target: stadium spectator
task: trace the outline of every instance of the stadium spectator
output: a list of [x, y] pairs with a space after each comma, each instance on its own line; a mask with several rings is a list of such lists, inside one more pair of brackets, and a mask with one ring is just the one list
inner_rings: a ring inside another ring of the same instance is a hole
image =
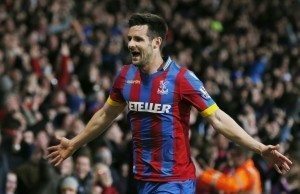
[[16, 194], [17, 184], [17, 175], [13, 172], [8, 172], [6, 176], [6, 181], [4, 194]]
[[260, 174], [258, 170], [256, 169], [248, 151], [239, 147], [235, 147], [230, 149], [228, 154], [229, 159], [233, 166], [233, 171], [226, 173], [209, 168], [205, 169], [200, 175], [198, 182], [200, 189], [203, 184], [203, 186], [210, 185], [214, 187], [219, 191], [227, 193], [249, 193], [262, 194], [262, 187], [261, 183]]
[[70, 176], [66, 176], [68, 177], [63, 178], [61, 181], [59, 188], [59, 194], [77, 194], [78, 188], [79, 185], [77, 181], [74, 177]]
[[78, 184], [78, 189], [77, 193], [80, 194], [88, 194], [91, 192], [93, 183], [92, 165], [90, 149], [86, 147], [78, 151], [78, 155], [75, 158], [75, 163], [74, 176], [77, 180]]
[[93, 194], [119, 194], [119, 193], [115, 187], [113, 185], [113, 178], [110, 171], [109, 166], [103, 163], [96, 163], [94, 169], [94, 181], [93, 190]]

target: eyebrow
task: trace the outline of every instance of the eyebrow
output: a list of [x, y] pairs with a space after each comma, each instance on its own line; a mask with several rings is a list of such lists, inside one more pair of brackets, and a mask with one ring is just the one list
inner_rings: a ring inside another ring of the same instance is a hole
[[129, 36], [128, 34], [127, 39], [131, 38], [140, 40], [144, 40], [145, 38], [141, 36]]

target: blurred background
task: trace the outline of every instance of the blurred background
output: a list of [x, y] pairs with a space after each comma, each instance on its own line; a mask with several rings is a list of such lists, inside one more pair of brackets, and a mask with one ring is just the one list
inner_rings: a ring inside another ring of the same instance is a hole
[[[75, 153], [73, 157], [66, 159], [60, 167], [51, 166], [46, 159], [47, 147], [56, 143], [55, 135], [71, 138], [80, 132], [91, 117], [106, 101], [115, 76], [123, 65], [130, 63], [126, 40], [127, 30], [127, 20], [134, 12], [149, 12], [158, 14], [165, 18], [169, 26], [167, 39], [163, 52], [191, 70], [203, 81], [207, 90], [222, 109], [230, 115], [252, 136], [267, 144], [281, 144], [281, 150], [295, 163], [289, 174], [281, 176], [258, 155], [247, 155], [254, 163], [260, 175], [262, 193], [271, 194], [300, 193], [300, 126], [300, 0], [273, 1], [245, 0], [90, 0], [85, 1], [65, 0], [0, 0], [0, 172], [0, 193], [9, 194], [61, 194], [65, 193], [92, 194], [135, 194], [131, 170], [131, 133], [126, 118], [126, 112], [118, 117], [103, 136], [99, 137]], [[232, 159], [231, 142], [216, 132], [200, 116], [193, 108], [190, 119], [192, 156], [197, 167], [197, 176], [201, 178], [201, 173], [209, 168], [214, 169], [229, 175], [235, 172], [236, 165]], [[198, 188], [197, 193], [224, 193], [208, 183], [197, 180]]]

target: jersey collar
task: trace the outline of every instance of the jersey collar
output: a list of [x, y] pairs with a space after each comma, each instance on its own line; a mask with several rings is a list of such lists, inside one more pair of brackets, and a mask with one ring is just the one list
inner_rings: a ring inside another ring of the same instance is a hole
[[168, 57], [164, 65], [161, 69], [161, 71], [165, 71], [170, 65], [172, 61], [170, 57]]

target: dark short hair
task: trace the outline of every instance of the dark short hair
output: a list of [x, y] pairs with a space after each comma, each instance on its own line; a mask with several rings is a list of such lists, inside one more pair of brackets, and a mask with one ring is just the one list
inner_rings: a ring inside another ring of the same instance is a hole
[[164, 19], [161, 17], [157, 15], [149, 13], [134, 13], [130, 18], [128, 23], [129, 25], [129, 27], [140, 25], [147, 25], [148, 27], [148, 36], [152, 38], [159, 37], [163, 38], [163, 42], [166, 38], [168, 27]]

